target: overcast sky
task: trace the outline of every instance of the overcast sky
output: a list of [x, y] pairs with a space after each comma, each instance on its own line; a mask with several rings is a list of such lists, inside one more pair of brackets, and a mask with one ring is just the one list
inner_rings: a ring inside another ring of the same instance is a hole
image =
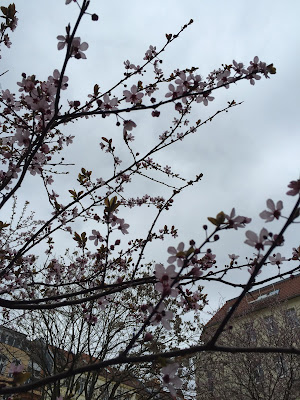
[[[177, 144], [157, 156], [156, 161], [172, 166], [172, 170], [190, 178], [201, 171], [204, 175], [202, 181], [178, 197], [172, 209], [162, 217], [159, 227], [167, 223], [179, 227], [179, 237], [173, 242], [161, 242], [158, 247], [149, 247], [147, 258], [165, 263], [167, 245], [176, 245], [181, 241], [187, 242], [192, 238], [199, 242], [203, 237], [202, 225], [207, 223], [207, 216], [215, 216], [221, 209], [228, 214], [234, 206], [239, 214], [254, 218], [250, 229], [258, 232], [265, 223], [257, 216], [265, 207], [266, 199], [283, 200], [286, 216], [296, 200], [285, 196], [288, 182], [300, 178], [299, 94], [300, 37], [299, 26], [300, 4], [298, 0], [280, 1], [265, 0], [259, 4], [232, 0], [225, 2], [192, 0], [186, 3], [178, 0], [127, 1], [119, 0], [108, 2], [92, 0], [89, 10], [99, 15], [99, 21], [93, 23], [89, 17], [84, 18], [77, 35], [90, 45], [86, 52], [87, 60], [71, 60], [66, 73], [70, 80], [66, 97], [70, 100], [80, 100], [83, 104], [96, 82], [104, 92], [121, 79], [124, 72], [123, 62], [128, 59], [135, 64], [142, 64], [145, 51], [152, 45], [160, 48], [165, 42], [165, 33], [175, 33], [193, 17], [194, 22], [163, 54], [163, 67], [166, 74], [177, 68], [199, 67], [198, 73], [205, 77], [209, 72], [234, 59], [248, 65], [255, 55], [268, 64], [273, 63], [278, 73], [267, 80], [263, 78], [252, 87], [248, 81], [243, 81], [228, 90], [222, 89], [215, 94], [216, 100], [207, 108], [200, 104], [196, 106], [190, 117], [191, 122], [212, 114], [232, 100], [243, 101], [242, 105], [220, 116], [183, 142]], [[65, 0], [15, 0], [19, 21], [16, 31], [11, 34], [12, 47], [2, 51], [1, 71], [10, 70], [1, 79], [2, 88], [17, 92], [16, 81], [20, 80], [21, 73], [34, 74], [41, 80], [46, 80], [55, 68], [61, 69], [64, 53], [57, 51], [57, 35], [65, 35], [65, 26], [70, 22], [73, 27], [78, 11], [76, 4], [65, 5]], [[61, 130], [77, 137], [67, 161], [76, 163], [70, 175], [76, 176], [82, 166], [94, 170], [95, 176], [109, 174], [110, 162], [99, 150], [100, 136], [113, 137], [117, 145], [122, 131], [116, 127], [114, 117], [105, 119], [82, 120]], [[162, 111], [161, 118], [150, 118], [148, 112], [130, 116], [139, 125], [135, 131], [136, 146], [152, 146], [163, 131], [168, 129], [175, 114], [172, 107]], [[221, 233], [222, 240], [211, 249], [217, 252], [218, 265], [228, 261], [228, 254], [253, 255], [252, 248], [244, 244], [245, 230]], [[30, 200], [33, 209], [45, 217], [49, 211], [48, 205], [41, 206], [41, 186], [35, 178], [24, 184], [19, 198]], [[215, 309], [222, 302], [239, 294], [239, 290], [211, 285], [207, 287], [211, 309]], [[135, 210], [125, 218], [130, 224], [130, 237], [138, 236], [149, 227], [142, 219], [145, 210]], [[158, 195], [165, 192], [146, 181], [134, 183], [132, 195], [141, 196], [146, 193]], [[286, 236], [285, 256], [290, 256], [291, 248], [299, 245], [299, 225], [293, 227]], [[63, 176], [53, 188], [57, 191], [74, 188], [71, 178]], [[243, 282], [249, 277], [248, 273], [234, 273], [233, 280]], [[268, 265], [260, 276], [264, 278], [277, 271]], [[92, 225], [83, 229], [95, 229]]]

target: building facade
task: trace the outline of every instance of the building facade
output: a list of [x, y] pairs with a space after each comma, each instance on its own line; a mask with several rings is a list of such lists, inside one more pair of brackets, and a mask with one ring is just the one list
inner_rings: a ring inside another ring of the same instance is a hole
[[[55, 400], [60, 397], [70, 400], [149, 400], [169, 400], [173, 397], [167, 392], [163, 391], [159, 382], [142, 382], [133, 376], [131, 372], [125, 370], [123, 371], [107, 367], [102, 370], [71, 377], [42, 388], [18, 395], [16, 399], [21, 400]], [[28, 383], [48, 375], [66, 370], [71, 367], [77, 367], [86, 364], [95, 363], [100, 361], [85, 354], [75, 355], [60, 349], [47, 346], [41, 341], [37, 340], [33, 341], [28, 340], [26, 335], [0, 325], [0, 385], [5, 386], [9, 386], [21, 383]], [[14, 374], [10, 372], [10, 367], [12, 363], [24, 366], [24, 370], [26, 379], [22, 382], [17, 382]], [[3, 400], [10, 398], [12, 396], [5, 396]]]
[[[295, 355], [274, 353], [270, 354], [252, 353], [236, 354], [226, 353], [208, 353], [198, 355], [196, 363], [196, 373], [198, 400], [232, 400], [236, 399], [267, 400], [300, 400], [300, 363], [299, 356]], [[242, 301], [216, 344], [234, 347], [264, 347], [300, 348], [300, 274], [298, 274], [249, 292]], [[236, 298], [227, 301], [224, 305], [212, 318], [206, 325], [202, 337], [204, 343], [208, 341], [235, 302]]]

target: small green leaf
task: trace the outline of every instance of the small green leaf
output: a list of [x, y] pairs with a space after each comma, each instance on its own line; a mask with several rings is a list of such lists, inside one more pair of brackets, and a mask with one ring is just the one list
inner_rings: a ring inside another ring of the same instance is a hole
[[206, 218], [214, 225], [218, 226], [219, 225], [217, 220], [214, 218], [210, 217]]

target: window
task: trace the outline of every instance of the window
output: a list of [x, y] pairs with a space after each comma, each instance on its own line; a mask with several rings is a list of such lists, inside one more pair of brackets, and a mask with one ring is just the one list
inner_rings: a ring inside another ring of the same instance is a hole
[[293, 328], [296, 328], [300, 326], [300, 322], [297, 314], [295, 309], [293, 308], [286, 310], [286, 320], [288, 325]]
[[245, 331], [248, 339], [250, 343], [255, 343], [257, 339], [257, 335], [255, 330], [253, 326], [253, 323], [248, 323], [246, 324], [245, 325]]
[[265, 316], [264, 319], [267, 331], [269, 332], [267, 333], [274, 335], [278, 333], [278, 327], [275, 321], [273, 316]]
[[77, 382], [76, 383], [76, 391], [79, 395], [83, 392], [85, 388], [85, 384], [86, 382], [84, 378], [78, 378]]
[[213, 392], [214, 384], [214, 379], [212, 371], [207, 371], [207, 383], [208, 391], [212, 393]]
[[286, 361], [282, 355], [279, 355], [276, 361], [276, 371], [279, 378], [283, 378], [287, 376], [288, 372], [288, 366]]
[[262, 382], [264, 378], [264, 374], [263, 369], [261, 365], [262, 364], [258, 364], [254, 367], [253, 374], [254, 380], [256, 384], [258, 384]]
[[6, 356], [0, 354], [0, 374], [4, 374], [6, 365], [7, 365], [8, 360]]
[[31, 362], [30, 366], [31, 372], [31, 381], [35, 381], [39, 379], [41, 374], [41, 367], [35, 362]]

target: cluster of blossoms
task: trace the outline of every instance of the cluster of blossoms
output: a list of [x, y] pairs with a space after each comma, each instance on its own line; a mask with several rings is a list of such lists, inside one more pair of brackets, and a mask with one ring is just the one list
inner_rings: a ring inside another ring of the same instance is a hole
[[[22, 169], [22, 165], [17, 165], [19, 159], [24, 155], [33, 151], [34, 155], [28, 169], [32, 175], [41, 174], [44, 168], [52, 158], [53, 149], [61, 150], [64, 141], [67, 145], [73, 141], [69, 138], [58, 135], [58, 141], [53, 140], [51, 136], [45, 138], [42, 144], [38, 144], [39, 137], [43, 131], [45, 123], [53, 117], [55, 98], [60, 79], [61, 81], [61, 88], [66, 90], [68, 78], [65, 76], [61, 79], [59, 71], [56, 69], [46, 82], [41, 82], [36, 80], [35, 76], [27, 76], [24, 72], [22, 75], [22, 80], [17, 83], [19, 87], [20, 97], [18, 101], [15, 100], [15, 95], [8, 90], [3, 91], [0, 97], [1, 103], [4, 108], [2, 112], [8, 117], [15, 118], [16, 112], [22, 110], [31, 111], [31, 116], [36, 127], [32, 131], [28, 125], [20, 124], [15, 129], [12, 135], [1, 138], [0, 154], [2, 157], [2, 163], [7, 165], [7, 171], [0, 171], [0, 181], [5, 181], [0, 187], [8, 190], [12, 179], [17, 179]], [[50, 184], [52, 180], [49, 178], [45, 183]], [[9, 131], [5, 125], [4, 132]], [[50, 148], [50, 143], [54, 144]]]
[[[7, 7], [2, 6], [1, 9], [1, 13], [4, 15], [1, 15], [1, 19], [4, 19], [4, 22], [1, 23], [0, 32], [0, 44], [3, 43], [6, 47], [10, 48], [11, 44], [9, 36], [7, 33], [8, 30], [14, 31], [17, 26], [18, 20], [16, 16], [16, 12], [15, 5], [11, 4]], [[0, 57], [1, 59], [1, 54]]]
[[[181, 306], [180, 311], [200, 310], [204, 302], [200, 287], [194, 290], [194, 284], [207, 277], [216, 277], [211, 267], [216, 267], [216, 256], [210, 248], [204, 249], [206, 245], [220, 239], [216, 233], [222, 230], [243, 228], [252, 221], [249, 217], [237, 215], [234, 208], [229, 214], [219, 213], [216, 218], [208, 218], [215, 226], [214, 234], [205, 238], [204, 243], [197, 247], [195, 241], [190, 241], [188, 250], [181, 241], [177, 247], [168, 247], [167, 266], [156, 264], [154, 272], [150, 266], [148, 275], [144, 264], [138, 272], [145, 245], [154, 238], [162, 238], [169, 232], [176, 238], [177, 232], [173, 226], [170, 232], [167, 228], [160, 230], [160, 235], [148, 234], [147, 238], [128, 242], [129, 249], [114, 252], [121, 239], [111, 242], [110, 235], [113, 230], [128, 234], [129, 224], [122, 218], [117, 217], [118, 205], [131, 207], [153, 204], [159, 209], [171, 207], [173, 200], [166, 201], [162, 196], [147, 196], [118, 200], [116, 196], [109, 201], [108, 196], [121, 191], [121, 185], [131, 181], [131, 168], [116, 176], [117, 167], [123, 162], [116, 155], [111, 139], [102, 138], [101, 149], [112, 154], [114, 163], [114, 177], [106, 185], [102, 178], [97, 178], [97, 185], [91, 182], [89, 171], [82, 169], [77, 180], [82, 187], [91, 189], [92, 204], [105, 207], [104, 216], [100, 218], [91, 208], [82, 205], [80, 196], [87, 192], [71, 190], [72, 203], [65, 207], [58, 203], [59, 194], [46, 188], [49, 200], [55, 208], [52, 217], [59, 223], [56, 227], [72, 233], [71, 227], [65, 225], [79, 216], [105, 224], [109, 231], [105, 237], [96, 229], [92, 229], [90, 235], [75, 232], [74, 237], [78, 247], [73, 253], [73, 261], [67, 264], [62, 260], [51, 256], [54, 247], [50, 234], [52, 224], [41, 223], [50, 231], [42, 239], [48, 238], [47, 261], [39, 271], [35, 270], [36, 258], [32, 255], [18, 256], [17, 249], [25, 243], [33, 247], [32, 232], [27, 232], [15, 246], [10, 248], [2, 241], [4, 255], [0, 257], [3, 264], [0, 293], [7, 295], [14, 292], [14, 296], [25, 300], [38, 299], [50, 304], [48, 296], [59, 296], [65, 299], [81, 295], [80, 290], [95, 294], [92, 303], [82, 304], [81, 317], [91, 327], [98, 323], [100, 312], [113, 302], [112, 293], [118, 292], [141, 327], [140, 331], [144, 333], [149, 325], [152, 331], [160, 331], [162, 327], [170, 331], [176, 314], [175, 307]], [[22, 170], [23, 165], [19, 160], [32, 158], [27, 170], [33, 175], [41, 175], [46, 186], [53, 183], [52, 175], [43, 176], [44, 167], [50, 160], [56, 149], [72, 143], [74, 136], [65, 137], [47, 129], [49, 123], [54, 121], [54, 126], [79, 118], [99, 114], [105, 118], [114, 113], [117, 118], [117, 126], [121, 126], [126, 146], [135, 139], [131, 132], [137, 126], [134, 120], [121, 118], [120, 113], [137, 110], [143, 107], [151, 109], [152, 116], [157, 118], [161, 115], [157, 108], [170, 101], [174, 103], [176, 111], [183, 116], [188, 112], [189, 103], [193, 101], [207, 105], [214, 100], [212, 93], [217, 88], [229, 86], [241, 79], [248, 79], [252, 85], [264, 75], [267, 79], [276, 70], [255, 57], [248, 67], [233, 60], [232, 64], [211, 73], [204, 79], [193, 70], [175, 71], [168, 80], [164, 78], [160, 66], [159, 51], [151, 45], [144, 56], [145, 64], [141, 67], [125, 61], [126, 79], [137, 74], [142, 75], [146, 64], [153, 64], [156, 82], [145, 87], [141, 81], [130, 85], [117, 97], [109, 91], [101, 95], [97, 84], [83, 107], [79, 100], [70, 100], [67, 112], [62, 115], [57, 92], [68, 88], [68, 79], [56, 69], [46, 82], [38, 81], [35, 76], [22, 75], [22, 80], [18, 82], [20, 97], [17, 101], [15, 95], [8, 90], [1, 92], [2, 116], [14, 119], [17, 112], [24, 112], [31, 124], [12, 123], [7, 137], [2, 139], [0, 153], [9, 170], [0, 172], [0, 180], [10, 177], [16, 179]], [[250, 266], [249, 273], [261, 273], [255, 268], [262, 259], [261, 252], [265, 250], [265, 246], [279, 245], [284, 240], [263, 228], [259, 234], [247, 230], [245, 243], [256, 249], [257, 256]], [[89, 45], [67, 30], [67, 36], [59, 35], [57, 49], [67, 51], [67, 58], [86, 59], [85, 53]], [[162, 368], [162, 382], [174, 396], [183, 383], [177, 375], [178, 364], [174, 363]], [[139, 280], [143, 286], [153, 285], [155, 295], [147, 299], [147, 304], [129, 304], [128, 299]], [[162, 167], [149, 157], [133, 164], [138, 172], [143, 168], [162, 172], [168, 176], [177, 177], [168, 165]], [[269, 199], [267, 203], [268, 210], [264, 210], [260, 215], [267, 223], [281, 217], [283, 202]], [[168, 82], [168, 89], [161, 102], [151, 95], [158, 90], [158, 83]], [[300, 180], [290, 182], [287, 194], [294, 196], [300, 193]], [[270, 264], [280, 266], [286, 259], [279, 252], [269, 256]], [[179, 133], [175, 136], [166, 130], [159, 139], [182, 140], [187, 133]], [[93, 190], [105, 185], [109, 190], [104, 197], [97, 196]], [[189, 121], [175, 118], [173, 122], [176, 128], [181, 124], [188, 127]], [[10, 370], [11, 374], [21, 373], [24, 367], [13, 365]], [[37, 290], [30, 288], [35, 285], [36, 274], [43, 279], [42, 284], [37, 284]], [[230, 253], [230, 267], [235, 263], [239, 256]], [[293, 260], [299, 260], [300, 248], [293, 250]], [[144, 342], [153, 340], [153, 333], [147, 332], [144, 337]], [[98, 248], [94, 252], [88, 251], [89, 240]], [[134, 253], [141, 249], [139, 262], [134, 263]], [[8, 22], [12, 30], [16, 23], [14, 15]], [[4, 36], [4, 44], [9, 47], [9, 40]], [[126, 104], [124, 111], [119, 107], [122, 102]], [[66, 4], [71, 4], [77, 0], [66, 0]], [[8, 227], [1, 221], [1, 230]], [[12, 259], [16, 263], [12, 268], [9, 264]], [[194, 132], [197, 128], [191, 127], [187, 132]], [[93, 14], [92, 19], [97, 20], [97, 16]], [[35, 238], [38, 242], [42, 235]], [[35, 153], [31, 153], [35, 145]]]
[[[79, 37], [74, 37], [71, 43], [71, 49], [70, 53], [71, 57], [75, 57], [77, 59], [86, 59], [86, 55], [84, 53], [88, 48], [89, 47], [88, 43], [84, 42], [81, 43], [81, 38]], [[64, 36], [60, 35], [56, 37], [59, 41], [57, 45], [58, 50], [62, 50], [66, 46], [68, 46], [70, 39], [68, 35]]]

